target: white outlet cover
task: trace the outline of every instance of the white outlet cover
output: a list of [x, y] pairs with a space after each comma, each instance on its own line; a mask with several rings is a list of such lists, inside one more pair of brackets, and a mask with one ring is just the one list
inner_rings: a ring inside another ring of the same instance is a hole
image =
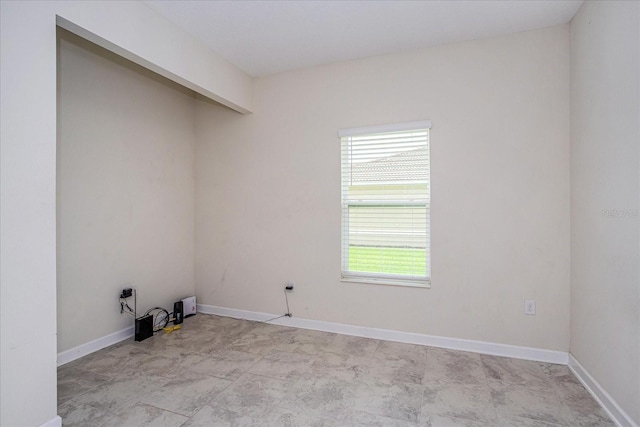
[[529, 315], [535, 315], [536, 313], [536, 307], [535, 300], [525, 300], [524, 309], [524, 314]]

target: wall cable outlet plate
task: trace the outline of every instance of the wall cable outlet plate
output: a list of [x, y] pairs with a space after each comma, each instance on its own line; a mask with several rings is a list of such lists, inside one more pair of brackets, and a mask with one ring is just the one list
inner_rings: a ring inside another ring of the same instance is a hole
[[524, 314], [529, 315], [535, 315], [536, 313], [536, 309], [535, 300], [525, 300], [525, 303]]

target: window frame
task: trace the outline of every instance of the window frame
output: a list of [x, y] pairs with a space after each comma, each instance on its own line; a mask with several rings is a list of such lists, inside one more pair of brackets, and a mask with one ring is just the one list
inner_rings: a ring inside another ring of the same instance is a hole
[[[355, 128], [343, 129], [338, 131], [341, 147], [341, 244], [341, 282], [348, 282], [430, 288], [431, 284], [431, 222], [430, 218], [431, 196], [430, 157], [430, 137], [431, 121], [421, 121]], [[345, 200], [345, 186], [349, 187], [351, 183], [345, 184], [345, 176], [350, 174], [345, 172], [345, 165], [352, 165], [351, 160], [345, 161], [345, 157], [350, 155], [351, 141], [346, 142], [344, 138], [416, 130], [426, 131], [427, 168], [426, 173], [426, 181], [427, 186], [426, 199], [422, 201], [410, 200], [390, 200], [386, 201], [374, 200], [368, 202]], [[426, 219], [425, 237], [426, 245], [425, 251], [426, 273], [424, 277], [420, 277], [398, 274], [349, 271], [349, 227], [351, 223], [349, 219], [349, 207], [354, 206], [368, 206], [366, 205], [387, 207], [392, 206], [409, 206], [424, 207]], [[349, 147], [345, 150], [345, 144]]]

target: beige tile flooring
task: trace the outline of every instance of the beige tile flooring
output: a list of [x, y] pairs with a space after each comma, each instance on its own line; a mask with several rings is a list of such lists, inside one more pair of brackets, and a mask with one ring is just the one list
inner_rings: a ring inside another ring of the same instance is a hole
[[565, 366], [519, 360], [292, 328], [210, 315], [199, 314], [186, 320], [182, 329], [167, 335], [160, 333], [142, 342], [127, 340], [60, 367], [58, 371], [58, 410], [65, 426], [171, 427], [226, 426], [614, 426], [605, 413]]

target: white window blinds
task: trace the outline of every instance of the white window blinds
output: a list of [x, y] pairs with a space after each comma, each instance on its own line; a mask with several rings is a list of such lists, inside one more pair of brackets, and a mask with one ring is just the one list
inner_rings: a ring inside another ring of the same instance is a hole
[[374, 127], [342, 130], [338, 133], [341, 138], [342, 226], [342, 278], [346, 280], [393, 284], [426, 285], [430, 283], [430, 242], [429, 221], [430, 205], [429, 136], [430, 122], [424, 121]]

